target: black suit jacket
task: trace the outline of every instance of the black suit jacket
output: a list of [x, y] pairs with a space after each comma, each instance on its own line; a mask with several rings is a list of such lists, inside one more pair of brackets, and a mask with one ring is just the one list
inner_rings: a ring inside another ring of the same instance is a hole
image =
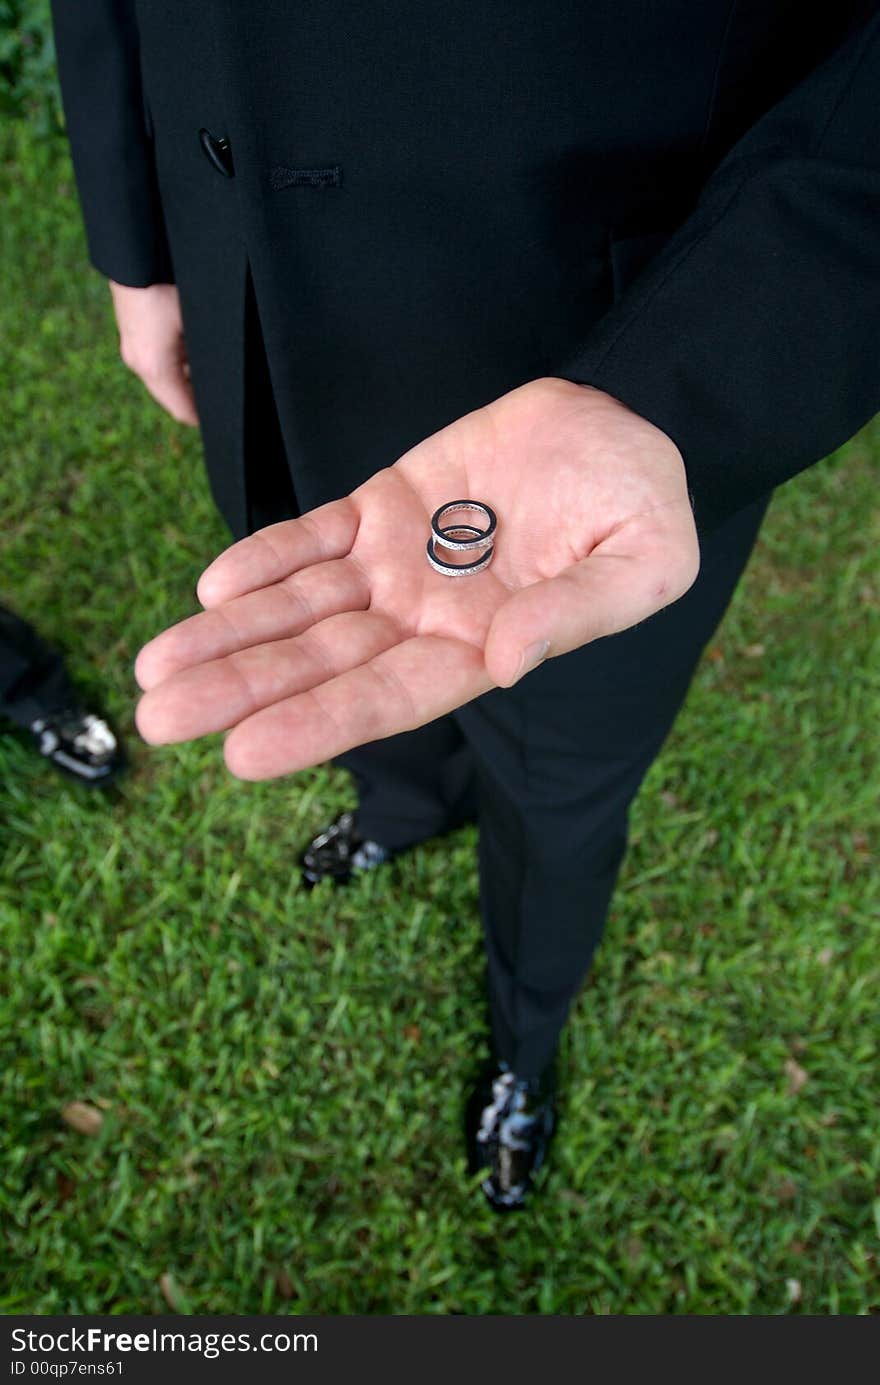
[[59, 73], [92, 264], [120, 283], [178, 282], [209, 472], [216, 499], [236, 534], [244, 531], [244, 455], [243, 288], [253, 279], [288, 456], [302, 509], [345, 493], [435, 429], [530, 378], [552, 374], [604, 388], [667, 432], [682, 450], [701, 531], [839, 446], [880, 408], [880, 25], [876, 3], [804, 6], [795, 0], [395, 0], [363, 6], [317, 0], [52, 0]]

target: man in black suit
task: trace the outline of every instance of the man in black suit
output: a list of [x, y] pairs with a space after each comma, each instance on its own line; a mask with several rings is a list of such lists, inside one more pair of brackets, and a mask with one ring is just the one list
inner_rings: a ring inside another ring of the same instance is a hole
[[[302, 860], [308, 880], [377, 868], [392, 853], [476, 815], [493, 1052], [466, 1105], [470, 1148], [492, 1206], [522, 1207], [555, 1125], [553, 1061], [559, 1031], [590, 964], [624, 848], [628, 808], [684, 697], [692, 672], [744, 569], [772, 489], [846, 440], [880, 408], [879, 43], [877, 6], [856, 0], [805, 10], [788, 0], [633, 0], [411, 3], [342, 8], [327, 1], [187, 4], [187, 0], [53, 0], [60, 73], [92, 264], [113, 282], [123, 357], [175, 416], [199, 420], [213, 492], [239, 543], [210, 565], [198, 588], [205, 611], [156, 637], [138, 656], [139, 728], [150, 742], [174, 741], [226, 728], [225, 761], [243, 779], [273, 777], [334, 757], [354, 772], [360, 804], [312, 841]], [[429, 563], [425, 545], [437, 507], [465, 498], [488, 505], [498, 516], [490, 566], [465, 577]]]

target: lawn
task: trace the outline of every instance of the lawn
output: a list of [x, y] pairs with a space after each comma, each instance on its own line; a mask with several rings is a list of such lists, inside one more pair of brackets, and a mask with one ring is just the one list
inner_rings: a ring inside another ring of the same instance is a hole
[[[198, 435], [167, 418], [119, 361], [107, 286], [88, 264], [67, 150], [10, 121], [0, 145], [4, 205], [0, 331], [4, 409], [0, 597], [69, 651], [70, 670], [108, 708], [130, 747], [131, 772], [105, 795], [65, 782], [14, 734], [0, 734], [0, 985], [2, 1313], [857, 1314], [880, 1310], [880, 1195], [877, 1039], [880, 878], [876, 872], [880, 613], [878, 425], [777, 493], [753, 562], [633, 812], [631, 845], [601, 951], [562, 1041], [563, 1119], [546, 1185], [525, 1216], [498, 1219], [464, 1171], [459, 1102], [484, 1038], [475, 827], [425, 846], [344, 891], [301, 891], [295, 860], [303, 840], [353, 799], [348, 775], [328, 766], [258, 786], [235, 781], [224, 768], [219, 736], [183, 748], [148, 749], [134, 733], [134, 654], [161, 627], [194, 611], [197, 574], [229, 538], [209, 499]], [[90, 1134], [69, 1123], [73, 1101], [91, 1109]]]

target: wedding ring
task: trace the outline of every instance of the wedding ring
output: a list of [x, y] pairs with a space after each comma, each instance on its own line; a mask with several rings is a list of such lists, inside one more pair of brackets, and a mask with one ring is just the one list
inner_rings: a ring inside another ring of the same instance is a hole
[[442, 531], [442, 539], [436, 530], [432, 536], [435, 544], [440, 543], [446, 547], [454, 549], [464, 549], [474, 547], [484, 531], [473, 525], [466, 523], [458, 523]]
[[[437, 541], [454, 550], [476, 550], [488, 547], [493, 543], [495, 531], [497, 527], [497, 517], [490, 507], [482, 503], [465, 499], [447, 503], [436, 510], [431, 521], [432, 532]], [[470, 525], [455, 525], [445, 529], [441, 528], [440, 522], [446, 515], [461, 511], [478, 514], [485, 519], [487, 527], [479, 530]], [[453, 535], [461, 528], [472, 530], [475, 537], [462, 541], [456, 541]]]
[[[490, 543], [474, 561], [467, 563], [448, 562], [437, 556], [435, 548], [436, 534], [432, 533], [427, 542], [427, 558], [432, 567], [442, 575], [453, 576], [471, 575], [488, 567], [494, 552], [494, 546]], [[443, 532], [442, 544], [451, 548], [469, 548], [473, 544], [449, 542], [449, 538], [454, 539], [469, 532], [473, 535], [482, 535], [482, 531], [471, 525], [463, 524], [451, 527]]]

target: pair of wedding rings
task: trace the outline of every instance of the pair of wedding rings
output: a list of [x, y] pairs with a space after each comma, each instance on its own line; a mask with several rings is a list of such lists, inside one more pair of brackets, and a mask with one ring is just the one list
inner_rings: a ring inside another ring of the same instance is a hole
[[[432, 567], [443, 575], [452, 576], [471, 575], [488, 567], [494, 551], [494, 537], [497, 526], [497, 517], [491, 508], [481, 502], [466, 500], [458, 500], [441, 506], [435, 511], [431, 521], [431, 534], [427, 543], [427, 558]], [[457, 512], [478, 513], [485, 521], [485, 528], [473, 524], [460, 522], [441, 528], [441, 521], [447, 516]], [[438, 543], [449, 550], [475, 552], [478, 556], [468, 563], [449, 562], [438, 556], [436, 549]]]

